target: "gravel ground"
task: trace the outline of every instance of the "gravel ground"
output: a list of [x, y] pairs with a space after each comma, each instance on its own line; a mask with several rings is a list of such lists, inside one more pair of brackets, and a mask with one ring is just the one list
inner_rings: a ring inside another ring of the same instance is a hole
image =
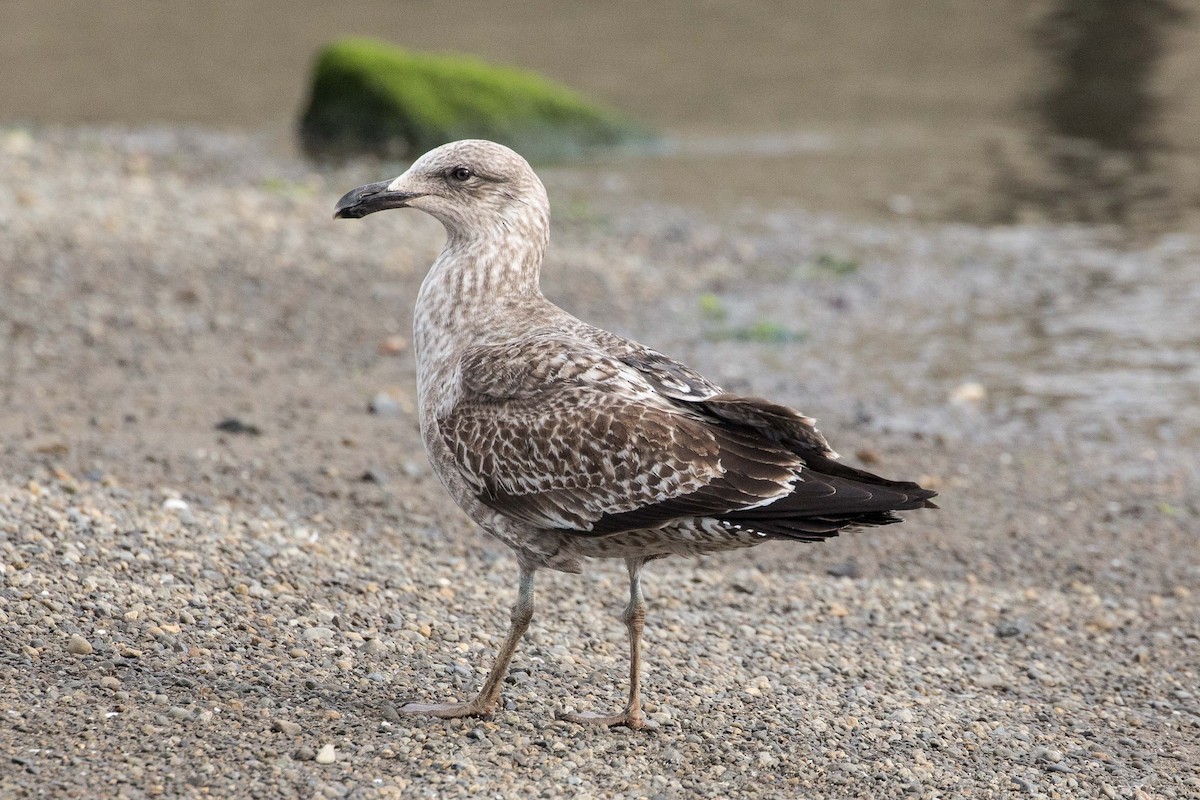
[[[1027, 252], [1082, 252], [1119, 261], [1131, 252], [1085, 230], [1019, 229], [1004, 235], [959, 227], [874, 226], [807, 216], [803, 235], [734, 232], [679, 211], [598, 210], [583, 203], [579, 175], [549, 173], [558, 218], [546, 289], [575, 312], [691, 360], [731, 387], [769, 394], [819, 417], [837, 449], [887, 475], [920, 477], [942, 490], [943, 510], [811, 548], [774, 545], [707, 559], [658, 562], [648, 568], [645, 695], [658, 731], [592, 730], [553, 720], [556, 709], [611, 710], [624, 696], [623, 568], [602, 562], [583, 576], [541, 575], [534, 623], [515, 660], [502, 711], [486, 722], [398, 718], [404, 700], [464, 698], [477, 688], [503, 633], [515, 587], [515, 564], [449, 504], [423, 458], [412, 405], [413, 371], [407, 336], [414, 290], [441, 242], [439, 227], [417, 214], [382, 214], [356, 225], [329, 221], [331, 202], [347, 188], [399, 170], [371, 163], [319, 171], [248, 138], [192, 132], [0, 131], [0, 630], [0, 796], [511, 797], [1200, 797], [1200, 560], [1195, 459], [1134, 431], [1119, 440], [1074, 441], [1073, 431], [1090, 430], [1087, 407], [1009, 413], [966, 392], [947, 402], [964, 375], [891, 382], [896, 354], [874, 347], [890, 284], [970, 249], [1001, 302], [1023, 302], [1002, 289]], [[712, 291], [726, 296], [733, 319], [787, 297], [805, 337], [734, 335], [695, 314]], [[783, 276], [778, 264], [830, 250], [852, 253], [864, 266], [840, 277]], [[913, 312], [899, 287], [890, 297], [901, 314]], [[1164, 255], [1152, 247], [1132, 255], [1150, 263]], [[974, 285], [949, 281], [946, 298]]]

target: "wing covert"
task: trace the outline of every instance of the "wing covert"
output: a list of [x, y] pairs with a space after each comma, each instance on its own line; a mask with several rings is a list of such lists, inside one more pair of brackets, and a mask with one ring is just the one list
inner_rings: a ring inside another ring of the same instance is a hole
[[[438, 423], [464, 477], [474, 486], [480, 501], [531, 525], [599, 534], [661, 525], [673, 519], [745, 509], [787, 494], [803, 462], [784, 447], [713, 424], [699, 408], [667, 398], [639, 369], [599, 351], [565, 349], [561, 341], [542, 342], [535, 338], [512, 344], [476, 347], [462, 361], [464, 396]], [[705, 381], [700, 393], [717, 390]]]

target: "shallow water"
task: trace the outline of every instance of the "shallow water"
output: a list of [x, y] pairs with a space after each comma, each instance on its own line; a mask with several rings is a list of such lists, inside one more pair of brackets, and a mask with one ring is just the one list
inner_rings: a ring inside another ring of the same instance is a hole
[[[1153, 245], [1131, 246], [1111, 231], [1064, 227], [909, 226], [857, 223], [795, 211], [775, 211], [760, 220], [761, 234], [744, 233], [743, 246], [753, 253], [736, 279], [719, 281], [703, 306], [686, 299], [665, 326], [682, 340], [698, 342], [687, 357], [733, 384], [743, 377], [757, 390], [802, 405], [807, 413], [834, 418], [835, 428], [860, 418], [871, 426], [926, 435], [977, 437], [983, 458], [1038, 442], [1077, 453], [1115, 456], [1122, 475], [1144, 477], [1167, 463], [1200, 474], [1200, 321], [1199, 238], [1188, 234], [1164, 237]], [[821, 404], [848, 385], [860, 402], [851, 409]], [[718, 326], [705, 319], [718, 304], [723, 320]]]

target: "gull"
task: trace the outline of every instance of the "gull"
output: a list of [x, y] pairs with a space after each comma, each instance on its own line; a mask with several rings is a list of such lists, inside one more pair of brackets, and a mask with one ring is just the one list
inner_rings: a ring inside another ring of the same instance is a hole
[[408, 703], [399, 711], [448, 718], [491, 715], [511, 661], [534, 613], [534, 573], [541, 568], [577, 573], [586, 558], [623, 558], [629, 575], [629, 600], [623, 616], [630, 645], [629, 693], [625, 708], [613, 715], [560, 714], [572, 722], [647, 728], [640, 695], [641, 641], [646, 613], [640, 576], [645, 562], [671, 555], [691, 556], [778, 541], [821, 541], [846, 529], [900, 522], [894, 511], [933, 507], [935, 492], [841, 464], [811, 418], [769, 400], [726, 392], [688, 367], [638, 343], [583, 322], [547, 300], [538, 285], [550, 229], [549, 201], [543, 185], [527, 161], [509, 148], [483, 139], [444, 144], [420, 157], [400, 177], [355, 188], [337, 201], [334, 218], [357, 218], [388, 209], [415, 208], [442, 222], [447, 241], [420, 286], [413, 319], [421, 434], [433, 469], [452, 498], [475, 522], [514, 551], [519, 568], [518, 592], [509, 630], [479, 694], [469, 702], [442, 704]]

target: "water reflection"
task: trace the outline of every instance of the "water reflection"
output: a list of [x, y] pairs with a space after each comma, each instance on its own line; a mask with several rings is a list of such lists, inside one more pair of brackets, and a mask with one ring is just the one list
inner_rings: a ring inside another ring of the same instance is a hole
[[1183, 201], [1170, 177], [1169, 149], [1156, 133], [1162, 102], [1152, 85], [1171, 31], [1189, 17], [1175, 0], [1060, 0], [1033, 30], [1034, 42], [1047, 64], [1049, 80], [1035, 89], [1030, 104], [1036, 116], [1028, 153], [1002, 159], [999, 180], [1002, 209], [998, 216], [1016, 218], [1033, 208], [1055, 219], [1091, 222], [1138, 222], [1152, 216], [1162, 223]]
[[1039, 116], [1053, 134], [1091, 141], [1103, 148], [1136, 154], [1145, 153], [1154, 142], [1154, 130], [1161, 104], [1151, 85], [1158, 63], [1164, 52], [1164, 39], [1170, 28], [1182, 22], [1187, 14], [1172, 0], [1062, 0], [1035, 29], [1034, 38], [1054, 70], [1053, 82], [1042, 91], [1036, 101]]

